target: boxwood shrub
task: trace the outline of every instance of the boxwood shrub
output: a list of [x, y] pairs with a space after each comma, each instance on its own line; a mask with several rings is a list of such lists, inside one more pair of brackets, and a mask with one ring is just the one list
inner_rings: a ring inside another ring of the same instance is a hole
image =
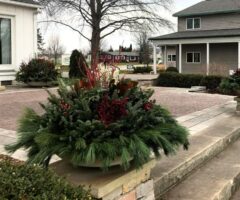
[[81, 187], [75, 188], [71, 186], [63, 179], [54, 174], [52, 171], [43, 169], [39, 167], [35, 166], [26, 165], [18, 163], [8, 160], [0, 160], [0, 199], [3, 200], [74, 200], [89, 200], [93, 199], [90, 194]]
[[206, 86], [207, 89], [211, 91], [216, 91], [219, 87], [221, 83], [224, 78], [225, 77], [214, 75], [210, 75], [208, 76], [204, 76], [201, 81], [200, 84], [202, 86]]
[[153, 71], [151, 67], [136, 67], [132, 68], [135, 70], [133, 72], [134, 74], [139, 73], [143, 73], [141, 74], [146, 73], [151, 73], [149, 72]]
[[168, 67], [166, 70], [166, 72], [172, 72], [179, 73], [178, 69], [175, 67]]
[[197, 74], [181, 74], [169, 72], [165, 72], [160, 74], [155, 83], [156, 86], [171, 87], [187, 88], [191, 88], [193, 86], [206, 86], [207, 89], [212, 91], [216, 91], [220, 84], [223, 78], [224, 77], [219, 76], [211, 75], [213, 76], [208, 76]]
[[225, 94], [232, 95], [238, 95], [239, 97], [240, 91], [240, 70], [236, 70], [233, 75], [230, 75], [232, 76], [226, 78], [223, 80], [222, 81], [220, 85], [220, 91]]
[[183, 74], [181, 74], [169, 72], [165, 72], [160, 74], [156, 82], [156, 86], [172, 87], [189, 88], [192, 86], [196, 86], [200, 85], [200, 83], [203, 77], [202, 75], [193, 75], [187, 74], [189, 75]]

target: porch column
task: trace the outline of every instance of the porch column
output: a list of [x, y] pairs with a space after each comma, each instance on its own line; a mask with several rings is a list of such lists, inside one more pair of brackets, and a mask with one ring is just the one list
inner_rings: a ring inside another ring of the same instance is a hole
[[240, 69], [240, 42], [238, 42], [238, 69]]
[[164, 56], [164, 61], [165, 69], [167, 69], [167, 45], [165, 45]]
[[182, 73], [182, 44], [179, 44], [179, 73]]
[[157, 58], [156, 49], [156, 45], [153, 44], [153, 70], [154, 74], [157, 74]]
[[210, 45], [208, 42], [206, 45], [207, 49], [206, 54], [207, 54], [206, 56], [206, 60], [207, 64], [206, 62], [207, 66], [207, 75], [209, 75], [210, 69]]

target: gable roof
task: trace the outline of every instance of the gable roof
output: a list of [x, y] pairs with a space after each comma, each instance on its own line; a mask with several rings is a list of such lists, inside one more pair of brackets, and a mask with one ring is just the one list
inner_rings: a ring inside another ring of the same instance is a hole
[[169, 34], [156, 37], [149, 38], [149, 40], [161, 40], [178, 39], [185, 39], [202, 38], [208, 38], [225, 37], [235, 37], [240, 36], [240, 29], [222, 29], [218, 30], [212, 30], [194, 31], [187, 31], [177, 32]]
[[41, 5], [39, 3], [34, 1], [35, 0], [9, 0], [12, 1], [22, 3], [30, 4], [37, 5]]
[[174, 14], [173, 16], [178, 17], [191, 16], [204, 15], [208, 15], [222, 13], [231, 13], [240, 12], [240, 1], [238, 0], [205, 0], [196, 4], [181, 11]]
[[139, 56], [139, 52], [123, 52], [115, 51], [113, 52], [105, 52], [102, 54], [109, 54], [107, 55], [117, 56], [121, 55], [126, 56]]

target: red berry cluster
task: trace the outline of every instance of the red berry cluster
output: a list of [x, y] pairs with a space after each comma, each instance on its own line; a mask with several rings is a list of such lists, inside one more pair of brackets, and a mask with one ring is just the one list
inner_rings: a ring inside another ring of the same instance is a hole
[[100, 119], [106, 126], [121, 119], [122, 117], [127, 116], [128, 113], [127, 112], [126, 106], [128, 102], [128, 100], [127, 98], [121, 99], [115, 99], [111, 100], [108, 96], [104, 96], [98, 107], [98, 114]]
[[66, 117], [68, 114], [69, 109], [70, 111], [71, 106], [63, 100], [61, 100], [60, 103], [60, 107], [63, 112], [63, 113]]
[[153, 107], [153, 103], [152, 102], [148, 102], [143, 105], [144, 110], [148, 111], [152, 109]]

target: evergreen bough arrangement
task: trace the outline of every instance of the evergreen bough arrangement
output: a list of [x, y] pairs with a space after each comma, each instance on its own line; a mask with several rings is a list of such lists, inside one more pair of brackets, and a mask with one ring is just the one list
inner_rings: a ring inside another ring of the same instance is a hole
[[88, 80], [81, 80], [69, 89], [61, 82], [58, 96], [50, 93], [48, 104], [42, 106], [45, 111], [44, 115], [40, 115], [31, 109], [27, 109], [20, 121], [20, 126], [18, 130], [18, 141], [14, 144], [5, 147], [11, 154], [20, 148], [24, 148], [28, 150], [28, 163], [48, 166], [51, 157], [55, 154], [70, 161], [74, 165], [90, 164], [100, 161], [103, 169], [107, 170], [116, 159], [120, 159], [121, 165], [125, 170], [132, 166], [138, 168], [150, 160], [151, 152], [153, 152], [157, 158], [162, 154], [168, 155], [176, 152], [177, 148], [182, 145], [186, 150], [188, 147], [188, 133], [185, 128], [179, 125], [171, 116], [168, 111], [157, 105], [150, 98], [154, 92], [150, 90], [143, 90], [137, 86], [137, 82], [129, 80], [122, 80], [115, 84], [114, 80], [110, 81], [108, 87], [103, 88], [98, 83], [93, 81], [92, 77], [89, 73]]

